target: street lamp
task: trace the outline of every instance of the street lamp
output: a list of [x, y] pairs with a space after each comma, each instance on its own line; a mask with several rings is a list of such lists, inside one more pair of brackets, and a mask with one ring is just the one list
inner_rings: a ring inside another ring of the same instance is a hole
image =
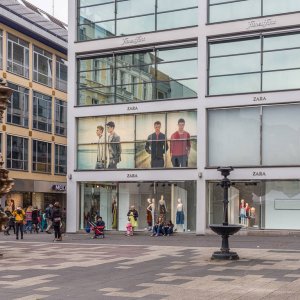
[[[14, 185], [14, 180], [8, 177], [9, 171], [3, 166], [4, 164], [2, 153], [0, 153], [0, 199], [11, 190], [13, 185]], [[9, 88], [4, 80], [0, 78], [0, 120], [2, 123], [3, 115], [4, 111], [6, 110], [7, 106], [10, 102], [9, 100], [11, 96], [13, 91]], [[2, 229], [3, 223], [6, 222], [7, 218], [6, 214], [2, 213], [0, 213], [0, 232]], [[0, 255], [1, 257], [1, 252]]]

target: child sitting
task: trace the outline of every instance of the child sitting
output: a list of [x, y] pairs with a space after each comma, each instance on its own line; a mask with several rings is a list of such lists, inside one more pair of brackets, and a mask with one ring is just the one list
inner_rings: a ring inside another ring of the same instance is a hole
[[130, 221], [130, 218], [128, 218], [128, 223], [126, 225], [126, 231], [127, 229], [126, 234], [128, 236], [133, 236], [133, 229], [132, 225]]
[[104, 226], [105, 228], [105, 222], [103, 221], [101, 216], [98, 216], [97, 219], [96, 226]]

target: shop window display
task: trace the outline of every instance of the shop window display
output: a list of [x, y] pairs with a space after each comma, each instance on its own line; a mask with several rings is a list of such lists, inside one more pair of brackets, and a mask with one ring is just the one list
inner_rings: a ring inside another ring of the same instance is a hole
[[[262, 184], [259, 182], [233, 182], [231, 187], [229, 189], [229, 198], [228, 215], [230, 224], [239, 224], [246, 228], [262, 228], [261, 219], [264, 209], [264, 204], [262, 194]], [[216, 183], [209, 183], [209, 215], [208, 220], [209, 224], [217, 224], [223, 222], [223, 189]]]
[[[148, 182], [120, 183], [116, 184], [108, 183], [81, 184], [80, 229], [84, 229], [88, 224], [89, 221], [94, 221], [100, 215], [106, 224], [106, 230], [116, 229], [126, 232], [129, 217], [135, 217], [134, 224], [134, 231], [151, 231], [158, 218], [161, 218], [166, 225], [171, 221], [174, 225], [174, 232], [186, 232], [195, 231], [196, 223], [196, 183], [192, 181], [184, 182]], [[134, 210], [136, 213], [132, 216], [129, 212]]]
[[[77, 169], [94, 169], [98, 170], [111, 169], [132, 169], [136, 168], [140, 169], [159, 168], [195, 168], [197, 163], [197, 128], [196, 123], [197, 116], [196, 111], [179, 111], [181, 112], [158, 113], [153, 113], [132, 115], [80, 118], [78, 120], [78, 153], [77, 158], [78, 160]], [[95, 135], [90, 135], [93, 129], [95, 130]]]

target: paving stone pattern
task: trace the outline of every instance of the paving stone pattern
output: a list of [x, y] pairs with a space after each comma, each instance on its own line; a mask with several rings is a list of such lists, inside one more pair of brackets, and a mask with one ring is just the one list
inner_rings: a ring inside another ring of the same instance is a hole
[[101, 299], [107, 300], [128, 299], [160, 300], [175, 299], [189, 300], [198, 299], [281, 299], [300, 299], [300, 251], [283, 249], [254, 249], [246, 248], [234, 249], [240, 256], [240, 261], [218, 261], [209, 259], [216, 248], [208, 247], [193, 247], [157, 245], [133, 245], [130, 239], [126, 245], [107, 244], [103, 240], [97, 244], [73, 243], [63, 243], [8, 241], [1, 240], [0, 245], [0, 251], [5, 255], [0, 260], [0, 299], [6, 300], [69, 299], [82, 299], [86, 300]]

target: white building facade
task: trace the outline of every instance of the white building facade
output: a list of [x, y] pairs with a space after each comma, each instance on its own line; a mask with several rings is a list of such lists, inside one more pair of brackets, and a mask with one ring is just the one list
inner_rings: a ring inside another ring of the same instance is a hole
[[300, 1], [253, 0], [241, 1], [209, 0], [205, 1], [130, 0], [126, 1], [108, 0], [69, 0], [69, 57], [68, 156], [68, 215], [67, 231], [74, 232], [83, 229], [100, 214], [103, 218], [109, 230], [125, 230], [128, 209], [134, 205], [139, 214], [137, 230], [149, 229], [158, 216], [173, 222], [177, 231], [205, 234], [210, 223], [222, 223], [222, 190], [218, 183], [221, 178], [217, 166], [232, 166], [230, 195], [229, 219], [231, 223], [242, 224], [245, 230], [298, 230], [300, 213], [300, 113], [300, 31], [299, 27]]

